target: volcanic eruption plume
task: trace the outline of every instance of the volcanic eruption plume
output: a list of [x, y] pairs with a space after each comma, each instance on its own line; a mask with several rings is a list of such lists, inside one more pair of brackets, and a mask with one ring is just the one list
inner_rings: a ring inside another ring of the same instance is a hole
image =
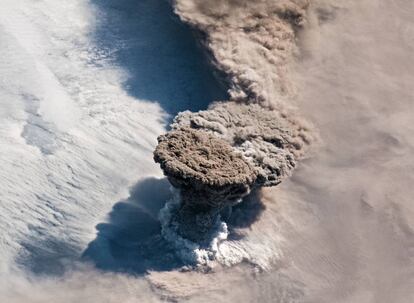
[[194, 113], [188, 111], [180, 113], [175, 119], [170, 132], [159, 137], [154, 156], [173, 186], [179, 190], [181, 200], [166, 223], [171, 228], [181, 237], [200, 244], [209, 239], [221, 213], [236, 204], [253, 189], [265, 186], [275, 186], [291, 173], [313, 139], [309, 125], [301, 119], [287, 101], [294, 91], [287, 78], [288, 64], [295, 51], [295, 33], [305, 22], [305, 10], [309, 1], [301, 0], [273, 0], [249, 1], [228, 0], [218, 1], [188, 0], [176, 0], [173, 4], [179, 17], [202, 34], [202, 42], [210, 54], [212, 63], [225, 74], [229, 89], [230, 100], [215, 102], [207, 110]]

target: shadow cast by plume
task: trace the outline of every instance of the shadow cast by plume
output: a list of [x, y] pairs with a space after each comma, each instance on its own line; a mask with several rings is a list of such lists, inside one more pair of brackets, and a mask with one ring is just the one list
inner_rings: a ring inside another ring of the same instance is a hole
[[[96, 227], [98, 234], [96, 239], [89, 244], [83, 255], [84, 261], [90, 261], [101, 270], [141, 275], [151, 271], [166, 271], [179, 268], [185, 265], [175, 254], [175, 249], [161, 235], [161, 227], [157, 215], [171, 197], [170, 185], [167, 179], [148, 178], [139, 182], [131, 189], [130, 196], [127, 200], [116, 203], [108, 216], [108, 223], [99, 223]], [[230, 238], [234, 240], [241, 236], [242, 231], [258, 220], [265, 207], [260, 201], [260, 195], [259, 191], [255, 191], [244, 199], [239, 205], [235, 206], [231, 216], [226, 220], [232, 233]]]
[[261, 215], [266, 208], [264, 204], [261, 199], [261, 193], [260, 189], [255, 189], [238, 204], [233, 207], [232, 212], [228, 219], [225, 219], [226, 223], [233, 229], [240, 228], [247, 228], [251, 226], [255, 222], [259, 220]]
[[96, 227], [98, 234], [96, 239], [89, 244], [83, 255], [84, 260], [92, 261], [98, 269], [118, 272], [124, 272], [132, 274], [143, 274], [150, 270], [164, 271], [177, 268], [183, 265], [175, 256], [174, 249], [161, 237], [161, 227], [158, 218], [159, 211], [171, 197], [168, 180], [164, 179], [149, 178], [141, 181], [132, 188], [130, 196], [127, 200], [116, 203], [108, 216], [108, 223], [99, 223]]
[[207, 108], [211, 102], [219, 100], [227, 100], [228, 96], [224, 82], [219, 74], [209, 62], [205, 52], [197, 42], [194, 31], [187, 25], [181, 22], [175, 14], [170, 4], [165, 0], [92, 0], [92, 4], [96, 9], [98, 17], [95, 31], [92, 36], [97, 48], [108, 54], [112, 63], [122, 68], [126, 73], [124, 88], [128, 94], [139, 99], [159, 103], [162, 108], [173, 117], [179, 112], [186, 110], [196, 111]]

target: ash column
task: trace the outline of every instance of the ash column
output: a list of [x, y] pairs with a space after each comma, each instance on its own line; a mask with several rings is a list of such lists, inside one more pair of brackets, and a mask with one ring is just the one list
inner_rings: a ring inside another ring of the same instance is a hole
[[187, 128], [172, 131], [158, 138], [158, 145], [154, 153], [154, 160], [158, 162], [172, 185], [180, 190], [181, 196], [181, 205], [173, 220], [173, 224], [177, 224], [177, 231], [183, 237], [196, 242], [201, 242], [207, 238], [211, 229], [217, 221], [220, 211], [227, 207], [234, 205], [249, 193], [257, 178], [257, 174], [254, 168], [227, 142], [205, 132]]

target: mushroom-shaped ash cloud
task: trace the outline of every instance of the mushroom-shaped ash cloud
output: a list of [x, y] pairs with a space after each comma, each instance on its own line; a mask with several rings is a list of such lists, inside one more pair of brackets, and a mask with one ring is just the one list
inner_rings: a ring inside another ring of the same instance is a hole
[[298, 116], [295, 110], [290, 109], [288, 100], [295, 95], [288, 76], [289, 64], [297, 50], [296, 41], [298, 29], [306, 23], [306, 10], [309, 0], [259, 0], [255, 1], [239, 0], [172, 0], [175, 12], [185, 22], [202, 33], [202, 44], [206, 49], [212, 64], [224, 74], [228, 85], [230, 100], [213, 104], [206, 110], [194, 113], [188, 111], [179, 114], [166, 135], [159, 137], [159, 144], [155, 151], [154, 156], [173, 186], [179, 189], [180, 200], [165, 209], [170, 211], [163, 221], [164, 231], [172, 241], [183, 243], [190, 239], [193, 243], [183, 245], [188, 247], [197, 242], [196, 249], [217, 252], [217, 244], [202, 246], [210, 240], [219, 219], [219, 215], [246, 196], [253, 188], [277, 185], [291, 173], [313, 139], [311, 127]]
[[187, 128], [182, 128], [170, 132], [158, 138], [159, 143], [154, 153], [154, 158], [161, 166], [172, 185], [180, 189], [181, 197], [181, 205], [173, 220], [178, 226], [178, 233], [185, 238], [198, 242], [202, 241], [215, 223], [220, 211], [237, 203], [243, 197], [249, 193], [257, 178], [257, 174], [255, 170], [241, 154], [236, 152], [228, 142], [206, 132]]
[[290, 175], [297, 162], [304, 154], [308, 146], [313, 140], [313, 136], [310, 125], [301, 119], [291, 110], [282, 108], [272, 109], [263, 107], [258, 104], [247, 104], [236, 102], [215, 103], [207, 110], [194, 113], [187, 111], [179, 114], [171, 128], [176, 129], [192, 128], [212, 134], [217, 137], [225, 140], [249, 162], [257, 175], [256, 186], [273, 186], [278, 184], [286, 177]]
[[211, 229], [216, 223], [219, 215], [223, 210], [230, 208], [250, 192], [253, 187], [272, 186], [279, 184], [283, 178], [289, 176], [296, 165], [296, 161], [302, 156], [312, 137], [308, 127], [299, 119], [294, 118], [294, 114], [280, 110], [267, 109], [257, 104], [244, 104], [236, 102], [227, 102], [213, 104], [209, 110], [193, 113], [188, 111], [179, 114], [172, 125], [172, 131], [158, 138], [159, 143], [154, 153], [154, 158], [161, 166], [172, 185], [181, 191], [181, 204], [173, 219], [177, 232], [183, 237], [199, 243], [208, 236]]

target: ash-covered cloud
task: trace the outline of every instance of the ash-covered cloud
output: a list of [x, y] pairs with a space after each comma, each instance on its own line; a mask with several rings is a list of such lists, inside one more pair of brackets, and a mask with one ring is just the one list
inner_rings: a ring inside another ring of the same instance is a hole
[[[227, 78], [230, 100], [213, 103], [207, 110], [195, 113], [185, 112], [177, 116], [170, 133], [159, 138], [159, 145], [154, 155], [173, 185], [180, 189], [182, 204], [178, 211], [179, 220], [174, 220], [176, 225], [186, 221], [185, 228], [176, 228], [179, 234], [196, 242], [204, 238], [208, 231], [205, 227], [215, 225], [204, 222], [216, 222], [219, 214], [224, 208], [237, 202], [254, 188], [279, 184], [285, 176], [289, 176], [298, 161], [304, 154], [308, 145], [314, 140], [310, 127], [297, 113], [287, 101], [294, 95], [295, 91], [289, 80], [288, 66], [296, 50], [296, 30], [305, 24], [305, 10], [309, 3], [305, 0], [272, 0], [252, 1], [230, 0], [223, 1], [177, 0], [172, 3], [181, 19], [203, 33], [203, 44], [211, 54], [212, 62]], [[228, 158], [230, 154], [239, 154], [249, 168], [249, 176], [238, 193], [229, 188], [233, 183], [231, 177], [237, 175], [240, 165], [233, 159]], [[220, 186], [212, 189], [212, 184], [200, 180], [211, 180], [221, 168], [230, 173], [227, 181], [222, 177]], [[193, 139], [196, 132], [201, 139], [203, 133], [209, 134], [209, 140]], [[211, 198], [223, 201], [211, 208]], [[220, 144], [210, 144], [213, 137], [221, 138]], [[196, 232], [189, 237], [188, 228], [191, 224]], [[227, 196], [231, 191], [231, 199]]]
[[231, 87], [229, 91], [232, 100], [246, 100], [250, 103], [258, 102], [267, 107], [273, 107], [284, 97], [289, 96], [294, 90], [288, 79], [287, 64], [296, 48], [295, 39], [295, 29], [305, 24], [305, 10], [309, 1], [274, 0], [270, 1], [239, 1], [235, 0], [225, 1], [175, 0], [175, 12], [185, 21], [206, 34], [204, 45], [209, 49], [213, 56], [213, 60], [218, 69], [226, 74]]
[[98, 271], [87, 265], [79, 265], [74, 268], [63, 275], [58, 277], [42, 276], [32, 276], [26, 272], [15, 270], [11, 273], [4, 273], [0, 274], [0, 302], [15, 303], [43, 303], [47, 302], [62, 303], [85, 302], [95, 303], [102, 302], [112, 303], [123, 302], [144, 302], [155, 303], [161, 301], [154, 293], [145, 279], [114, 273], [106, 273]]

